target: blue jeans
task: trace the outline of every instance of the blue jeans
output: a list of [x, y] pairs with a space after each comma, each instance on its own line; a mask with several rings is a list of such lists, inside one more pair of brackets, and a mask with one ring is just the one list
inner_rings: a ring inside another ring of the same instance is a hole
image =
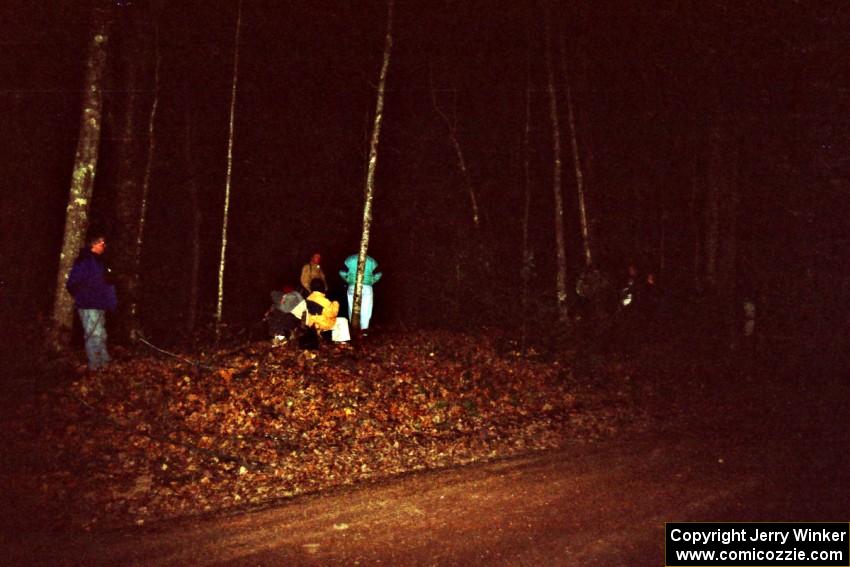
[[105, 321], [105, 314], [104, 310], [92, 309], [78, 309], [78, 311], [84, 332], [85, 346], [88, 362], [89, 369], [93, 370], [97, 370], [107, 365], [111, 360], [106, 345], [107, 335]]
[[[363, 331], [368, 330], [373, 308], [373, 288], [371, 285], [363, 284], [362, 289], [360, 320], [360, 329]], [[349, 285], [347, 291], [347, 296], [349, 308], [349, 320], [353, 311], [353, 303], [354, 285]]]

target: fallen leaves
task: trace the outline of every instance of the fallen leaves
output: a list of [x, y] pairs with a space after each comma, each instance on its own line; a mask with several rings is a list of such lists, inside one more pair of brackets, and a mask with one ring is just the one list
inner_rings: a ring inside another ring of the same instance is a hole
[[[253, 343], [228, 356], [217, 354], [219, 370], [201, 372], [184, 362], [141, 357], [114, 365], [108, 372], [87, 375], [53, 393], [37, 407], [22, 408], [15, 431], [31, 431], [32, 450], [45, 458], [44, 467], [23, 482], [46, 503], [53, 501], [67, 513], [63, 520], [79, 527], [136, 525], [162, 519], [256, 505], [308, 492], [411, 471], [466, 463], [560, 446], [566, 439], [588, 439], [615, 432], [624, 419], [618, 409], [586, 402], [579, 408], [575, 385], [559, 365], [498, 354], [490, 340], [457, 334], [431, 332], [373, 341], [358, 352], [338, 351], [328, 346], [309, 359], [293, 348], [271, 349], [267, 343]], [[28, 420], [41, 420], [45, 427], [27, 427]]]

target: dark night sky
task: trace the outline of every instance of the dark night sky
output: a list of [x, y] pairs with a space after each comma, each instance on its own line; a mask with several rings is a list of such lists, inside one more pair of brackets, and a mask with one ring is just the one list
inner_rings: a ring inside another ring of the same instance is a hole
[[[694, 174], [710, 128], [723, 119], [734, 125], [738, 143], [739, 247], [765, 286], [794, 305], [806, 295], [830, 294], [833, 302], [850, 295], [846, 257], [848, 205], [848, 68], [850, 8], [846, 3], [719, 1], [562, 3], [553, 20], [569, 51], [583, 147], [593, 149], [593, 164], [587, 178], [601, 267], [616, 272], [629, 257], [657, 267], [663, 202], [667, 244], [664, 280], [681, 288], [691, 264], [689, 203]], [[536, 288], [554, 296], [550, 136], [543, 61], [541, 10], [537, 2], [398, 0], [378, 172], [371, 251], [387, 274], [380, 286], [376, 321], [416, 320], [438, 310], [470, 230], [469, 204], [445, 127], [432, 107], [430, 88], [436, 87], [441, 107], [456, 118], [457, 132], [480, 200], [492, 255], [493, 309], [519, 282], [526, 76], [532, 79], [532, 239], [537, 259]], [[369, 133], [387, 11], [383, 2], [245, 0], [237, 102], [229, 261], [225, 297], [227, 317], [250, 322], [262, 313], [270, 286], [293, 278], [312, 250], [321, 249], [332, 280], [341, 261], [358, 246]], [[0, 63], [0, 101], [3, 119], [2, 271], [8, 290], [26, 310], [46, 311], [50, 305], [78, 127], [86, 39], [91, 27], [87, 3], [5, 1], [0, 9], [4, 54]], [[150, 326], [162, 329], [180, 320], [186, 293], [188, 172], [182, 143], [187, 119], [193, 122], [192, 152], [204, 218], [204, 292], [207, 313], [212, 309], [223, 193], [236, 4], [186, 1], [159, 8], [162, 73], [144, 281]], [[116, 11], [103, 137], [92, 220], [113, 234], [114, 137], [123, 99], [121, 37], [136, 19], [145, 71], [150, 75], [152, 5], [140, 0]], [[579, 262], [577, 219], [566, 120], [562, 115], [567, 229], [573, 278]], [[469, 282], [467, 292], [479, 293], [479, 282]]]

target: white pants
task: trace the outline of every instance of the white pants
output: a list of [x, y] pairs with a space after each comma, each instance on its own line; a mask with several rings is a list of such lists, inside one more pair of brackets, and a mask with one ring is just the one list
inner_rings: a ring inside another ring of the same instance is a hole
[[[360, 317], [360, 330], [368, 330], [370, 320], [372, 315], [373, 305], [373, 289], [371, 285], [364, 284], [362, 287], [361, 308]], [[353, 305], [354, 285], [348, 285], [347, 294], [349, 310], [349, 315], [353, 314]]]

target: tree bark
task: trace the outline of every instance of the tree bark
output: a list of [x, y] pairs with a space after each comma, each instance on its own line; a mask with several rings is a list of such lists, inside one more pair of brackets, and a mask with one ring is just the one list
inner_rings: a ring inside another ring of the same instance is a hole
[[550, 19], [550, 3], [545, 1], [544, 14], [545, 40], [545, 60], [547, 72], [547, 89], [549, 97], [550, 115], [552, 130], [553, 167], [554, 221], [556, 244], [557, 268], [556, 282], [557, 306], [559, 322], [565, 323], [568, 319], [567, 288], [566, 277], [567, 267], [565, 239], [563, 222], [564, 216], [561, 174], [562, 166], [562, 155], [557, 100], [555, 88], [552, 58], [552, 45]]
[[526, 351], [528, 318], [529, 294], [530, 281], [533, 268], [533, 255], [529, 242], [529, 225], [531, 205], [531, 177], [530, 154], [531, 114], [531, 94], [532, 90], [530, 64], [527, 58], [526, 65], [525, 118], [525, 124], [522, 149], [523, 155], [524, 189], [524, 194], [522, 224], [521, 302], [521, 325], [520, 352], [524, 355]]
[[242, 0], [239, 1], [234, 44], [234, 57], [229, 118], [229, 128], [227, 162], [225, 186], [225, 196], [223, 210], [221, 246], [218, 280], [218, 292], [216, 312], [216, 336], [219, 337], [221, 328], [223, 307], [225, 266], [227, 242], [227, 234], [231, 188], [234, 134], [235, 110], [238, 76], [239, 48], [239, 41], [241, 28], [242, 8]]
[[737, 228], [738, 201], [737, 180], [738, 158], [738, 138], [735, 125], [730, 117], [718, 113], [709, 124], [708, 167], [706, 174], [706, 214], [705, 273], [706, 281], [720, 319], [721, 330], [729, 339], [729, 344], [733, 346], [737, 332], [736, 311], [739, 307], [736, 300]]
[[133, 333], [135, 326], [131, 312], [135, 302], [133, 250], [138, 230], [138, 215], [141, 199], [141, 169], [139, 119], [142, 105], [140, 94], [145, 90], [142, 85], [144, 54], [137, 19], [130, 18], [123, 22], [121, 48], [118, 55], [127, 73], [118, 79], [122, 81], [122, 88], [115, 90], [123, 91], [124, 95], [119, 111], [120, 123], [116, 145], [116, 184], [115, 207], [117, 230], [111, 236], [112, 248], [118, 252], [113, 259], [119, 294], [122, 300], [119, 306], [120, 335], [127, 340]]
[[197, 324], [199, 297], [199, 281], [201, 252], [200, 237], [202, 218], [196, 175], [197, 171], [193, 156], [193, 135], [194, 115], [189, 107], [185, 114], [185, 124], [183, 149], [185, 165], [187, 176], [187, 190], [189, 194], [192, 217], [190, 229], [191, 247], [191, 256], [188, 286], [187, 312], [185, 329], [189, 334], [194, 333]]
[[703, 242], [703, 233], [699, 216], [699, 202], [701, 194], [701, 186], [699, 178], [699, 162], [697, 144], [695, 141], [692, 149], [691, 178], [691, 192], [689, 206], [689, 216], [692, 227], [692, 242], [693, 246], [692, 269], [692, 280], [693, 290], [698, 293], [702, 292], [704, 288], [703, 281], [703, 274], [702, 270], [703, 262], [702, 246]]
[[717, 262], [717, 285], [721, 294], [730, 304], [734, 302], [736, 279], [736, 271], [738, 251], [738, 229], [737, 224], [738, 208], [740, 197], [737, 186], [738, 180], [738, 137], [735, 125], [726, 119], [723, 125], [723, 157], [722, 162], [723, 170], [720, 180], [720, 207], [721, 229], [719, 244], [720, 252]]
[[88, 49], [86, 77], [84, 82], [80, 134], [77, 147], [66, 215], [62, 249], [60, 255], [54, 301], [52, 328], [48, 338], [49, 345], [55, 352], [68, 348], [73, 320], [73, 300], [64, 287], [78, 251], [83, 247], [89, 222], [88, 213], [94, 186], [101, 134], [103, 103], [102, 83], [107, 56], [109, 21], [109, 7], [93, 9], [93, 34]]
[[358, 260], [353, 299], [353, 304], [350, 323], [355, 330], [359, 330], [362, 290], [365, 265], [370, 235], [375, 174], [377, 165], [379, 139], [383, 116], [385, 89], [387, 76], [393, 44], [393, 28], [394, 0], [387, 0], [387, 27], [386, 31], [382, 65], [380, 72], [377, 93], [376, 108], [371, 138], [365, 189], [361, 239], [358, 254]]
[[443, 120], [446, 125], [449, 137], [456, 155], [458, 167], [461, 172], [467, 192], [469, 196], [474, 229], [478, 232], [480, 228], [480, 220], [479, 209], [476, 195], [460, 144], [457, 135], [457, 130], [456, 123], [450, 119], [440, 107], [438, 103], [432, 80], [430, 87], [432, 101], [434, 108], [437, 113]]
[[136, 225], [137, 229], [132, 251], [132, 269], [130, 281], [130, 305], [128, 310], [130, 339], [135, 340], [141, 336], [141, 328], [138, 313], [138, 308], [140, 288], [141, 255], [143, 246], [151, 175], [155, 154], [156, 144], [155, 127], [157, 111], [159, 102], [161, 58], [159, 40], [158, 23], [155, 32], [155, 53], [153, 98], [148, 118], [148, 149]]
[[[581, 131], [583, 143], [582, 151], [583, 178], [585, 185], [592, 189], [597, 187], [594, 183], [594, 150], [592, 122], [586, 109], [590, 107], [586, 103], [584, 107], [585, 111], [581, 111], [581, 100], [587, 101], [591, 97], [587, 94], [592, 90], [588, 86], [590, 74], [588, 70], [588, 37], [580, 35], [576, 39], [576, 46], [575, 55], [576, 63], [573, 67], [572, 76], [576, 79], [571, 84], [576, 87], [574, 93], [579, 101], [576, 119], [577, 129]], [[588, 29], [592, 24], [589, 20], [588, 16], [590, 5], [586, 3], [578, 4], [578, 29]], [[594, 228], [595, 224], [592, 215], [589, 222], [591, 249], [597, 252]], [[590, 209], [593, 210], [592, 199]]]
[[584, 178], [578, 143], [577, 130], [570, 78], [567, 72], [566, 60], [567, 54], [564, 45], [563, 34], [559, 38], [559, 49], [561, 57], [562, 74], [565, 85], [568, 116], [568, 123], [570, 131], [570, 138], [576, 181], [580, 226], [582, 237], [585, 267], [590, 268], [593, 262], [590, 231], [587, 212], [584, 184]]
[[717, 272], [718, 258], [720, 251], [721, 218], [720, 209], [723, 162], [721, 134], [719, 121], [715, 118], [709, 126], [708, 162], [705, 212], [704, 276], [707, 287], [713, 292], [717, 291], [718, 276]]

